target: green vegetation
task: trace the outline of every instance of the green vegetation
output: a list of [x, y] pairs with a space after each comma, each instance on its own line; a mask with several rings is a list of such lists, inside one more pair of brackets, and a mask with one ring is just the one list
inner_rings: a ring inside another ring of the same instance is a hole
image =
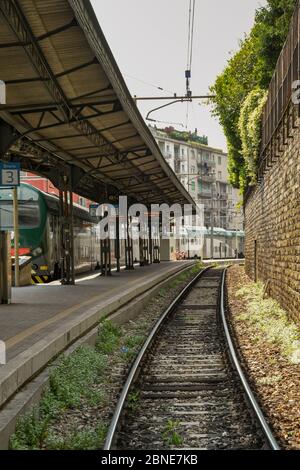
[[[34, 409], [20, 419], [17, 425], [15, 434], [11, 437], [10, 446], [13, 449], [35, 449], [48, 447], [48, 430], [51, 421], [55, 420], [63, 411], [79, 406], [84, 398], [91, 400], [95, 399], [90, 386], [101, 377], [105, 369], [105, 360], [92, 348], [88, 346], [82, 346], [68, 356], [63, 358], [57, 366], [53, 368], [50, 374], [50, 378], [49, 387], [43, 395], [38, 408]], [[105, 400], [104, 393], [101, 400]]]
[[164, 129], [157, 129], [160, 131], [167, 133], [169, 137], [175, 140], [182, 141], [193, 144], [208, 145], [208, 137], [203, 135], [204, 136], [198, 136], [197, 132], [191, 133], [193, 132], [175, 130], [174, 127], [170, 126], [171, 127], [167, 127]]
[[[273, 298], [264, 298], [264, 286], [261, 282], [256, 284], [251, 282], [239, 290], [236, 294], [237, 298], [242, 298], [246, 305], [246, 312], [238, 317], [239, 320], [249, 322], [256, 330], [260, 334], [260, 338], [277, 345], [281, 353], [287, 360], [293, 364], [300, 364], [300, 333], [298, 327], [292, 322], [288, 318], [287, 314]], [[259, 334], [257, 338], [259, 341]]]
[[135, 411], [138, 405], [140, 398], [140, 391], [138, 390], [134, 390], [129, 393], [127, 401], [127, 406], [130, 411]]
[[104, 321], [99, 331], [99, 334], [96, 343], [96, 351], [105, 355], [111, 354], [118, 346], [122, 335], [122, 331], [120, 327], [116, 326], [109, 321]]
[[105, 439], [107, 430], [106, 427], [101, 424], [94, 429], [90, 428], [81, 431], [75, 430], [69, 433], [64, 437], [60, 437], [52, 435], [49, 435], [47, 443], [47, 449], [52, 450], [91, 450], [100, 449]]
[[275, 68], [277, 60], [287, 35], [296, 0], [268, 0], [266, 6], [258, 9], [256, 13], [254, 25], [249, 35], [240, 42], [239, 49], [229, 60], [226, 68], [217, 78], [210, 91], [217, 96], [213, 100], [213, 114], [218, 117], [227, 139], [228, 149], [230, 182], [236, 187], [244, 190], [255, 181], [256, 166], [260, 143], [259, 135], [260, 131], [259, 121], [260, 121], [263, 103], [265, 99], [263, 92], [267, 89]]
[[242, 149], [242, 153], [244, 160], [245, 170], [251, 184], [255, 184], [256, 180], [256, 173], [260, 150], [261, 136], [261, 118], [264, 105], [267, 99], [267, 92], [259, 88], [252, 90], [244, 101], [241, 109], [238, 127], [241, 139]]
[[274, 385], [282, 380], [282, 376], [280, 375], [272, 375], [274, 376], [269, 376], [258, 379], [258, 383], [262, 385]]
[[167, 445], [178, 446], [182, 445], [183, 441], [183, 440], [179, 433], [178, 432], [178, 427], [180, 426], [180, 422], [178, 421], [168, 420], [163, 433], [163, 438]]

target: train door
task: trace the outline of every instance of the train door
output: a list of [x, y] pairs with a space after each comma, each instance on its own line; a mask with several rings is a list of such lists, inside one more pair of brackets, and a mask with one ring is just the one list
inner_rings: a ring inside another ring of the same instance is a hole
[[60, 228], [59, 219], [56, 215], [52, 214], [50, 216], [50, 229], [52, 241], [51, 265], [50, 269], [55, 271], [55, 277], [60, 277], [60, 271], [59, 273], [60, 267], [61, 254], [60, 247]]

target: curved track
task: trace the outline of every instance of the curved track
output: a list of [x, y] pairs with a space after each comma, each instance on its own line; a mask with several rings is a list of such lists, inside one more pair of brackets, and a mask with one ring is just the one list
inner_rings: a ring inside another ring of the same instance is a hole
[[200, 273], [181, 293], [163, 315], [150, 334], [130, 372], [118, 403], [107, 437], [104, 449], [166, 449], [170, 448], [195, 450], [206, 449], [280, 449], [259, 407], [242, 371], [231, 340], [224, 309], [225, 289], [225, 269], [208, 268]]

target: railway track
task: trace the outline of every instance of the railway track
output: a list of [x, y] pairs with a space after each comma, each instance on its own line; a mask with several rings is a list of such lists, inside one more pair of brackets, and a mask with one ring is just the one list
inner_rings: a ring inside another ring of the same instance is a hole
[[150, 334], [130, 372], [116, 408], [107, 437], [104, 449], [134, 450], [160, 450], [173, 448], [194, 450], [211, 449], [279, 449], [278, 445], [269, 428], [241, 369], [229, 333], [224, 312], [225, 269], [210, 268], [201, 272], [183, 291], [163, 315]]

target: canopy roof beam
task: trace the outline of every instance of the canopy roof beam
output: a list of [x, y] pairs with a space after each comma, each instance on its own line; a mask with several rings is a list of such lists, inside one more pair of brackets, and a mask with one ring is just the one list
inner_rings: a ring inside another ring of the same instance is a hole
[[[37, 37], [35, 40], [39, 42], [49, 38], [60, 33], [64, 32], [69, 29], [73, 27], [78, 26], [78, 24], [75, 18], [75, 16], [70, 22], [49, 32]], [[16, 42], [6, 43], [0, 44], [0, 49], [2, 49], [14, 47], [25, 47], [29, 45], [31, 43], [27, 42], [22, 41], [24, 42]]]

